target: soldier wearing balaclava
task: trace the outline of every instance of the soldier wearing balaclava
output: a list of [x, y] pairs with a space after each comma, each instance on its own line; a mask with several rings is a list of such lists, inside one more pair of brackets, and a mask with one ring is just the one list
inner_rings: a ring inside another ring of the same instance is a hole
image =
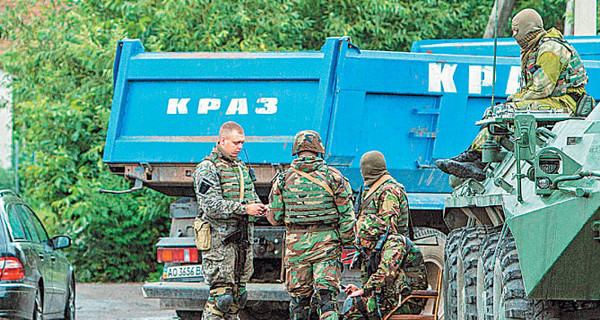
[[[554, 110], [563, 111], [575, 116], [588, 116], [595, 104], [593, 98], [586, 94], [584, 86], [589, 80], [580, 57], [574, 47], [569, 44], [555, 27], [545, 31], [542, 18], [534, 9], [524, 9], [514, 16], [511, 26], [514, 37], [521, 49], [521, 75], [519, 91], [509, 96], [504, 108], [518, 110], [545, 110], [549, 107]], [[481, 161], [481, 149], [489, 134], [489, 130], [485, 129], [480, 132], [469, 149], [457, 156], [449, 159], [442, 159], [435, 161], [438, 168], [444, 172], [462, 178], [471, 178], [481, 181], [485, 180], [486, 175], [483, 171], [484, 165]]]
[[369, 151], [362, 156], [360, 164], [362, 176], [364, 181], [364, 191], [361, 197], [361, 204], [358, 210], [358, 220], [357, 224], [360, 223], [361, 219], [370, 214], [374, 214], [382, 219], [389, 226], [392, 233], [398, 233], [408, 236], [408, 228], [409, 210], [407, 196], [403, 185], [398, 182], [391, 176], [387, 170], [385, 159], [382, 153], [378, 151]]

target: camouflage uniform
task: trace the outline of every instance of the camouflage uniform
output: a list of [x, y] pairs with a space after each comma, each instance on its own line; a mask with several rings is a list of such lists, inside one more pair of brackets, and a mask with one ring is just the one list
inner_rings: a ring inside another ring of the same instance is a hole
[[[315, 156], [309, 156], [296, 159], [291, 163], [291, 168], [278, 176], [272, 188], [270, 196], [270, 209], [275, 221], [286, 223], [286, 232], [284, 264], [286, 271], [286, 289], [292, 298], [290, 304], [290, 319], [309, 319], [311, 298], [315, 301], [320, 319], [338, 319], [335, 300], [339, 290], [342, 267], [341, 260], [342, 245], [354, 242], [354, 228], [355, 220], [351, 196], [352, 192], [348, 181], [338, 170], [327, 165], [323, 159]], [[320, 138], [315, 131], [302, 131], [296, 137], [296, 142], [309, 139], [311, 143], [316, 143], [320, 146], [315, 153], [324, 152]], [[302, 172], [323, 184], [328, 186], [333, 195], [321, 185], [298, 173], [294, 169]], [[307, 149], [298, 148], [295, 142], [293, 149], [294, 154]]]
[[[408, 236], [408, 228], [409, 210], [407, 196], [403, 185], [398, 182], [390, 176], [389, 178], [374, 191], [374, 195], [368, 203], [361, 202], [362, 211], [359, 213], [357, 225], [360, 225], [362, 218], [369, 215], [374, 214], [381, 218], [385, 221], [386, 225], [391, 226], [391, 233], [398, 233]], [[368, 189], [366, 189], [362, 196], [362, 201], [365, 201]]]
[[[404, 297], [408, 296], [411, 290], [426, 290], [428, 285], [426, 269], [421, 251], [405, 235], [395, 234], [390, 234], [379, 253], [373, 250], [381, 235], [385, 233], [387, 227], [384, 221], [375, 215], [367, 215], [359, 226], [358, 236], [361, 244], [365, 249], [365, 253], [371, 257], [363, 270], [362, 287], [364, 294], [354, 298], [352, 308], [343, 315], [348, 319], [380, 318], [389, 314], [398, 304], [400, 296]], [[426, 303], [426, 299], [411, 299], [395, 311], [394, 314], [420, 314]], [[369, 264], [373, 266], [372, 270], [368, 268]], [[380, 259], [378, 263], [372, 259]]]
[[[531, 49], [522, 53], [522, 69], [520, 90], [509, 97], [507, 103], [516, 110], [523, 110], [528, 108], [532, 110], [555, 109], [574, 114], [576, 107], [576, 98], [586, 93], [584, 86], [589, 80], [580, 57], [575, 49], [563, 39], [562, 34], [556, 28], [552, 28], [546, 32], [541, 32], [532, 41], [537, 41], [537, 45]], [[478, 134], [470, 148], [480, 151], [489, 134], [489, 130], [485, 129]]]
[[[253, 238], [253, 221], [246, 213], [246, 204], [260, 202], [247, 168], [243, 162], [228, 155], [217, 144], [211, 154], [198, 164], [193, 176], [199, 211], [203, 220], [209, 221], [211, 228], [211, 249], [202, 252], [202, 263], [205, 280], [210, 286], [210, 291], [203, 315], [203, 319], [207, 320], [218, 319], [237, 319], [237, 314], [240, 308], [245, 304], [246, 292], [245, 286], [253, 272], [253, 259], [251, 244], [245, 252], [237, 243], [223, 244], [222, 240], [236, 231], [238, 227], [238, 218], [249, 219], [248, 228], [248, 237], [250, 244]], [[236, 274], [236, 262], [240, 254], [246, 255], [242, 274]], [[234, 298], [228, 311], [224, 312], [217, 307], [218, 300], [229, 305], [229, 297]], [[243, 176], [244, 186], [242, 200], [240, 200], [240, 172]]]

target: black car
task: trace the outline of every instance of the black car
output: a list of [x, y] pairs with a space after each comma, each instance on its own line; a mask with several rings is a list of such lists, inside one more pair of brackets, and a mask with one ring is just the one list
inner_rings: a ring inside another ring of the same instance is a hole
[[43, 225], [33, 211], [18, 195], [11, 191], [0, 191], [0, 318], [17, 319], [75, 319], [75, 281], [73, 268], [67, 259], [58, 249], [65, 248], [71, 245], [71, 239], [67, 236], [57, 236], [50, 239]]

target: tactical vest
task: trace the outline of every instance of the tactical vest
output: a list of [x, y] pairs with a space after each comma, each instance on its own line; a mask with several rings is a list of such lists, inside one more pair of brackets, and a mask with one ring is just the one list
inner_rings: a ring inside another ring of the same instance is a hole
[[212, 162], [219, 171], [220, 183], [224, 200], [240, 201], [240, 170], [243, 176], [244, 185], [243, 189], [244, 193], [242, 201], [246, 203], [254, 203], [256, 199], [254, 197], [255, 189], [248, 170], [244, 164], [238, 161], [232, 162], [224, 160], [213, 153], [204, 159]]
[[532, 81], [533, 75], [539, 67], [537, 64], [537, 59], [540, 47], [544, 43], [550, 41], [554, 41], [564, 46], [571, 54], [570, 58], [565, 67], [560, 73], [553, 91], [550, 95], [554, 97], [566, 95], [568, 87], [578, 87], [587, 84], [588, 80], [588, 76], [585, 70], [580, 57], [575, 49], [567, 42], [564, 39], [551, 37], [542, 37], [536, 47], [529, 55], [526, 63], [527, 67], [523, 72], [522, 76], [524, 77], [526, 85]]
[[[321, 186], [289, 170], [285, 177], [282, 196], [285, 207], [285, 215], [284, 219], [286, 226], [292, 227], [297, 226], [304, 226], [319, 225], [330, 226], [339, 223], [339, 217], [335, 200], [332, 195]], [[307, 173], [315, 178], [328, 184], [328, 181], [314, 172]]]

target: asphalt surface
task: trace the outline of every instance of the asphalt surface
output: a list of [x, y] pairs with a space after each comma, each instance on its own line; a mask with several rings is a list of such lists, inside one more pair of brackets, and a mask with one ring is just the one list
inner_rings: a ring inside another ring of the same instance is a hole
[[76, 318], [80, 320], [127, 320], [131, 319], [142, 320], [171, 320], [178, 319], [174, 310], [161, 310], [159, 307], [159, 301], [155, 299], [145, 299], [142, 294], [141, 283], [108, 284], [86, 283], [78, 283], [76, 287]]

